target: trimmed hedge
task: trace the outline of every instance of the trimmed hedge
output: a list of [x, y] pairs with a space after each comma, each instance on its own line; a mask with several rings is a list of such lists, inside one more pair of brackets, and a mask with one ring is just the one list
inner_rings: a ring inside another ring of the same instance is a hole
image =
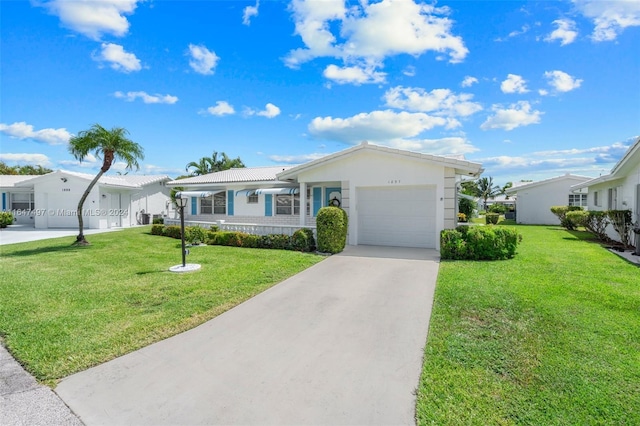
[[579, 225], [572, 220], [571, 217], [578, 219], [580, 219], [575, 215], [567, 217], [567, 213], [575, 211], [580, 211], [584, 209], [579, 206], [552, 206], [550, 209], [552, 213], [556, 215], [559, 218], [561, 226], [568, 230], [575, 230]]
[[318, 212], [316, 219], [317, 238], [318, 238], [317, 244], [319, 252], [336, 254], [343, 251], [345, 247], [348, 228], [348, 217], [345, 211], [338, 207], [329, 206], [321, 208]]
[[[308, 252], [312, 252], [316, 250], [316, 245], [312, 230], [307, 228], [297, 230], [291, 237], [284, 234], [272, 234], [261, 236], [242, 232], [230, 231], [219, 231], [219, 226], [213, 225], [209, 230], [196, 226], [189, 226], [185, 227], [185, 241], [194, 244], [201, 243], [205, 243], [209, 245], [218, 245], [251, 248], [281, 249]], [[180, 226], [174, 225], [167, 226], [158, 224], [152, 226], [151, 234], [156, 235], [161, 235], [177, 239], [181, 239], [181, 230]]]
[[498, 223], [500, 215], [497, 213], [486, 213], [485, 218], [485, 223], [488, 225], [492, 224], [494, 225]]
[[516, 255], [517, 244], [521, 241], [522, 237], [515, 228], [487, 226], [460, 226], [455, 229], [441, 231], [440, 239], [441, 245], [440, 249], [441, 259], [446, 260], [502, 260], [512, 258]]

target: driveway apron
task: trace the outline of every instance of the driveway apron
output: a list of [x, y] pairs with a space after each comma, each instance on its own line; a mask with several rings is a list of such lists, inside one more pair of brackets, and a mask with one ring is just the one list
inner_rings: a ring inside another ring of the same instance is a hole
[[164, 424], [280, 424], [383, 425], [414, 424], [415, 393], [420, 374], [438, 268], [438, 253], [434, 250], [360, 246], [348, 246], [344, 252], [330, 257], [223, 314], [191, 330], [64, 379], [54, 390], [86, 425], [115, 424], [157, 425]]

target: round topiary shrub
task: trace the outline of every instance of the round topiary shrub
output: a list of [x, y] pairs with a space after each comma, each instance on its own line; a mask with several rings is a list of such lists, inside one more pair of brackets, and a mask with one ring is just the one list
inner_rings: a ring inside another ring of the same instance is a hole
[[307, 228], [303, 228], [295, 231], [291, 238], [291, 246], [293, 250], [306, 252], [310, 252], [315, 251], [316, 247], [315, 239], [312, 230]]
[[318, 251], [326, 253], [330, 253], [334, 254], [343, 251], [346, 244], [346, 239], [348, 228], [348, 217], [345, 211], [338, 207], [330, 207], [322, 207], [318, 212], [316, 220], [317, 236], [317, 243]]

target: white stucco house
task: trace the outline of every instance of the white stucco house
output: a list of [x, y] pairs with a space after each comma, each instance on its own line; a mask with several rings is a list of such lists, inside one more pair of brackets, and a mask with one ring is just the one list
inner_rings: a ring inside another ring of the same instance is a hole
[[457, 204], [456, 185], [463, 177], [476, 178], [482, 171], [481, 165], [463, 159], [424, 154], [364, 143], [298, 166], [263, 167], [235, 169], [168, 182], [167, 186], [183, 188], [181, 196], [190, 198], [185, 213], [187, 223], [207, 224], [212, 223], [222, 224], [223, 228], [260, 233], [280, 232], [284, 229], [315, 228], [315, 219], [319, 208], [332, 204], [341, 206], [349, 215], [348, 245], [378, 245], [433, 248], [439, 248], [439, 234], [442, 229], [455, 227], [457, 220]]
[[[36, 228], [74, 228], [78, 226], [77, 215], [77, 206], [80, 198], [95, 175], [60, 170], [45, 175], [35, 176], [0, 176], [1, 207], [3, 211], [12, 211], [16, 220], [15, 224], [32, 225]], [[84, 203], [84, 224], [87, 229], [104, 229], [116, 227], [128, 227], [144, 223], [150, 218], [171, 216], [175, 214], [175, 209], [170, 200], [170, 189], [164, 184], [171, 180], [168, 176], [162, 175], [147, 176], [131, 175], [116, 176], [106, 175], [101, 177]]]
[[517, 196], [516, 209], [516, 222], [522, 224], [549, 225], [559, 225], [560, 221], [550, 210], [552, 206], [564, 206], [571, 205], [587, 207], [587, 188], [575, 191], [572, 186], [587, 182], [592, 178], [576, 175], [567, 174], [535, 182], [529, 182], [514, 186], [504, 191], [508, 196]]
[[[630, 147], [622, 158], [613, 168], [610, 173], [575, 185], [572, 189], [576, 191], [588, 191], [588, 210], [630, 210], [632, 214], [632, 219], [636, 224], [640, 224], [640, 137]], [[619, 240], [619, 236], [610, 226], [607, 233], [612, 239]]]

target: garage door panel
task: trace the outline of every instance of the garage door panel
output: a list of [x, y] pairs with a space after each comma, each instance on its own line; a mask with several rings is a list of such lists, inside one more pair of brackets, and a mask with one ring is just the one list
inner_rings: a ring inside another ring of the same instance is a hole
[[419, 186], [409, 186], [409, 187], [377, 188], [357, 188], [358, 218], [358, 244], [435, 248], [436, 235], [435, 228], [436, 219], [435, 187]]

